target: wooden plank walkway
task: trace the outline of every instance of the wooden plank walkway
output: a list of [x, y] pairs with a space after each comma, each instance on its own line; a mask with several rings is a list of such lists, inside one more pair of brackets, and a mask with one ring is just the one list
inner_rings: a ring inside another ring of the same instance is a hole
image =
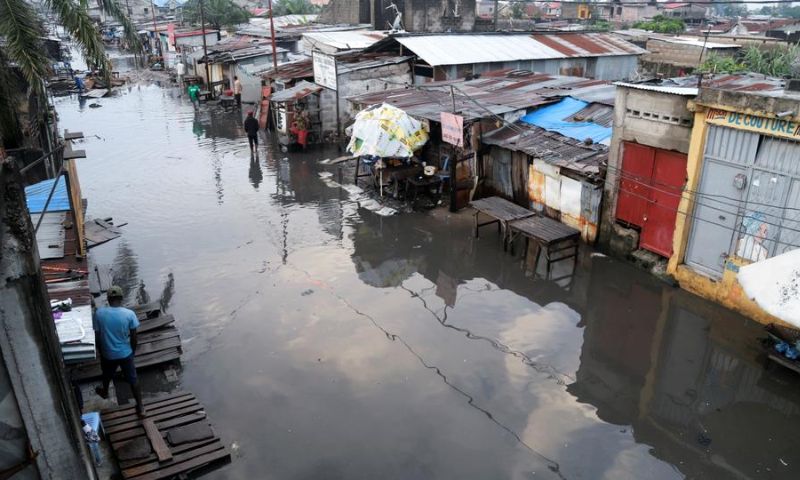
[[154, 480], [171, 478], [184, 475], [195, 470], [231, 460], [230, 452], [213, 430], [206, 416], [205, 410], [192, 393], [184, 392], [176, 392], [143, 402], [148, 413], [143, 421], [138, 418], [133, 405], [119, 407], [101, 412], [101, 418], [107, 438], [115, 455], [119, 456], [120, 449], [131, 442], [140, 442], [146, 438], [151, 450], [140, 458], [120, 460], [119, 465], [123, 478], [127, 480]]
[[[174, 320], [171, 315], [164, 315], [150, 319], [141, 322], [138, 338], [138, 345], [135, 354], [135, 363], [137, 370], [144, 368], [179, 359], [182, 353], [181, 339], [177, 329], [171, 325]], [[71, 369], [72, 379], [82, 382], [100, 378], [102, 374], [99, 358], [89, 362], [79, 364]]]

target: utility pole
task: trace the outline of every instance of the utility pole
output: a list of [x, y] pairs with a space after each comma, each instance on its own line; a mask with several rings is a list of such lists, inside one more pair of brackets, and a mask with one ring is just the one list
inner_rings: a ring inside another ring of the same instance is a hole
[[271, 42], [273, 65], [276, 74], [278, 71], [278, 67], [276, 49], [276, 39], [274, 26], [272, 0], [268, 0], [269, 12], [270, 23], [271, 37]]
[[201, 29], [202, 35], [203, 48], [204, 56], [204, 65], [205, 67], [207, 87], [210, 95], [213, 99], [214, 93], [211, 87], [211, 80], [209, 67], [208, 58], [205, 23], [204, 8], [204, 0], [200, 0]]
[[158, 54], [161, 58], [162, 66], [164, 60], [161, 46], [160, 37], [156, 21], [155, 8], [153, 1], [151, 0], [151, 10], [153, 22], [155, 40], [157, 45], [157, 50]]
[[494, 0], [493, 24], [493, 26], [494, 31], [498, 31], [498, 27], [499, 5], [499, 0]]

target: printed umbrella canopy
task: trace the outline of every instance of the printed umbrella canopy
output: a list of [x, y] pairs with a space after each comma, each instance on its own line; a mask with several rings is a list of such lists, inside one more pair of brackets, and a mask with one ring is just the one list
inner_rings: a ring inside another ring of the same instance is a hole
[[407, 158], [412, 156], [414, 151], [422, 147], [428, 141], [428, 134], [423, 124], [400, 109], [387, 104], [370, 106], [356, 115], [355, 122], [352, 128], [352, 135], [347, 148], [350, 153], [357, 156], [368, 155], [386, 158]]

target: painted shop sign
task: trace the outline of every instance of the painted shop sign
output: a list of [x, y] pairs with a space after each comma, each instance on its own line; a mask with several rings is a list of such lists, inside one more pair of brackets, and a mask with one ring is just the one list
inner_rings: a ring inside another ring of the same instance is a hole
[[723, 126], [747, 130], [768, 135], [800, 139], [800, 122], [776, 118], [770, 118], [736, 112], [732, 112], [718, 109], [709, 109], [706, 118], [707, 123]]

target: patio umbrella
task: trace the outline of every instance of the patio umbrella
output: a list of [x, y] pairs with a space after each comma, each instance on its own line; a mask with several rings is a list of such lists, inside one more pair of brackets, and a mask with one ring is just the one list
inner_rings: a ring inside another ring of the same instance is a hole
[[428, 141], [428, 134], [423, 124], [406, 113], [402, 110], [387, 104], [383, 104], [370, 107], [358, 113], [355, 118], [355, 122], [352, 127], [352, 135], [347, 148], [350, 153], [357, 156], [368, 155], [387, 158], [392, 157], [408, 158], [412, 156], [414, 151], [423, 146]]

